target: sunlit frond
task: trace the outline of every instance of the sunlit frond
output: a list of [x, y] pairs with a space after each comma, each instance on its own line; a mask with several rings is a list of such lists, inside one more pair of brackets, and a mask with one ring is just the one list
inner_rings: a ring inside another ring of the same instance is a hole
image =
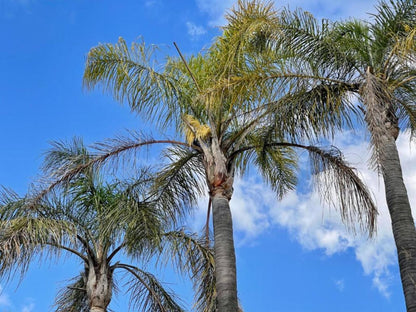
[[176, 118], [175, 110], [179, 108], [177, 102], [181, 97], [181, 89], [176, 80], [162, 72], [158, 72], [155, 68], [153, 53], [154, 47], [147, 47], [144, 42], [133, 42], [130, 49], [124, 39], [120, 38], [117, 44], [101, 44], [91, 49], [88, 53], [84, 75], [84, 84], [87, 88], [92, 89], [97, 86], [101, 87], [106, 91], [112, 93], [113, 97], [120, 102], [127, 101], [132, 110], [138, 113], [146, 115], [149, 119], [159, 121], [161, 126], [165, 126], [169, 124], [173, 121], [180, 122]]

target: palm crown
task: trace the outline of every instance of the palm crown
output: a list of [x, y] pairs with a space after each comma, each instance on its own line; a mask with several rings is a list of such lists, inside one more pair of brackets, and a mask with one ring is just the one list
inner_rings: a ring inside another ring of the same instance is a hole
[[[150, 260], [173, 262], [180, 271], [189, 273], [195, 280], [197, 295], [196, 305], [199, 311], [210, 311], [214, 303], [213, 255], [203, 240], [182, 230], [171, 230], [172, 223], [161, 210], [156, 198], [148, 193], [152, 179], [149, 171], [144, 169], [135, 177], [134, 182], [105, 181], [94, 168], [90, 168], [81, 172], [69, 181], [62, 190], [52, 192], [34, 207], [30, 196], [19, 198], [10, 191], [3, 194], [3, 204], [1, 210], [2, 230], [0, 248], [2, 264], [0, 272], [6, 276], [17, 270], [23, 275], [34, 257], [61, 258], [61, 252], [67, 252], [82, 261], [84, 268], [78, 276], [58, 294], [55, 305], [56, 311], [106, 311], [116, 287], [116, 271], [125, 271], [129, 288], [131, 307], [150, 311], [179, 311], [183, 310], [174, 293], [168, 289], [151, 273], [145, 269]], [[59, 143], [48, 153], [45, 163], [46, 170], [67, 162], [86, 163], [91, 157], [80, 141], [75, 140], [70, 146]], [[141, 267], [131, 264], [139, 261]]]

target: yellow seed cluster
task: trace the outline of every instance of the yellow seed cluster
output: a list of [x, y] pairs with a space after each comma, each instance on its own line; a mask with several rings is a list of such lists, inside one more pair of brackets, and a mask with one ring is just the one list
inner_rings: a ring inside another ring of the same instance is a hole
[[195, 139], [199, 139], [204, 140], [208, 139], [211, 135], [211, 130], [209, 126], [204, 124], [201, 125], [199, 121], [194, 117], [190, 115], [186, 115], [182, 118], [184, 118], [185, 124], [185, 132], [186, 140], [190, 146], [191, 145], [192, 145]]

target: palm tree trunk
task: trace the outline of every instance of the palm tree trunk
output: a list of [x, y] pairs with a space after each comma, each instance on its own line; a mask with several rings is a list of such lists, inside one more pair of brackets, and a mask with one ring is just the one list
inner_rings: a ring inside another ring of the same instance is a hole
[[112, 274], [109, 267], [108, 263], [105, 261], [94, 266], [93, 262], [90, 258], [90, 263], [86, 273], [87, 279], [86, 288], [88, 299], [90, 303], [90, 312], [107, 312], [107, 308], [111, 300], [112, 294]]
[[380, 158], [380, 162], [384, 180], [387, 203], [391, 218], [393, 233], [397, 249], [400, 272], [407, 310], [409, 312], [416, 312], [416, 231], [406, 188], [403, 181], [401, 166], [396, 144], [394, 136], [384, 136], [383, 149]]
[[213, 222], [214, 234], [215, 268], [216, 285], [217, 295], [217, 312], [237, 312], [238, 310], [237, 288], [236, 273], [236, 265], [235, 252], [233, 238], [233, 232], [232, 219], [229, 202], [229, 199], [223, 195], [214, 193], [212, 197]]

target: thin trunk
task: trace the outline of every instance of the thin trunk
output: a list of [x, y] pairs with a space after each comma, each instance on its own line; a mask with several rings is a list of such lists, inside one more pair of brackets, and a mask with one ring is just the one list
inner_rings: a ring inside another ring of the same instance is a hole
[[214, 193], [212, 197], [213, 222], [214, 234], [215, 266], [215, 270], [217, 297], [217, 312], [237, 312], [238, 310], [237, 288], [236, 273], [236, 263], [233, 236], [232, 218], [228, 198], [220, 193]]
[[380, 163], [385, 185], [386, 199], [391, 218], [393, 233], [397, 249], [400, 272], [407, 310], [409, 312], [416, 312], [416, 231], [406, 188], [403, 179], [400, 161], [394, 136], [390, 135], [383, 138], [383, 148], [380, 159]]

